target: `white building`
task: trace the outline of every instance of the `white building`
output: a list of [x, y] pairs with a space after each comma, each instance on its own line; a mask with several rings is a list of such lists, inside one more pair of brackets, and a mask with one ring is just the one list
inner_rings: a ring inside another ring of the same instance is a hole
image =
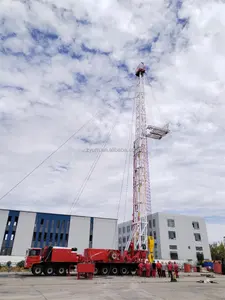
[[41, 248], [48, 245], [67, 247], [75, 247], [78, 249], [78, 253], [82, 254], [85, 248], [115, 248], [118, 246], [117, 241], [117, 219], [96, 218], [92, 217], [63, 215], [47, 213], [41, 213], [21, 211], [16, 211], [0, 210], [0, 260], [2, 256], [20, 256], [24, 257], [28, 248], [33, 247]]
[[[197, 253], [203, 253], [205, 259], [211, 259], [211, 256], [208, 239], [206, 225], [204, 218], [192, 216], [167, 214], [163, 213], [156, 213], [151, 216], [148, 216], [148, 234], [154, 237], [155, 241], [155, 258], [166, 260], [191, 260], [195, 262], [197, 259]], [[129, 221], [118, 225], [118, 239], [119, 249], [123, 249], [125, 246], [131, 231], [131, 221]]]

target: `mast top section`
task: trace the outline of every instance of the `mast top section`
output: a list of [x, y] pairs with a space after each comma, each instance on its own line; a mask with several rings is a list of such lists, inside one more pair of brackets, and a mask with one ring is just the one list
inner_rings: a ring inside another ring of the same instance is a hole
[[137, 68], [135, 74], [137, 77], [143, 76], [144, 75], [146, 70], [145, 66], [143, 62], [141, 62]]

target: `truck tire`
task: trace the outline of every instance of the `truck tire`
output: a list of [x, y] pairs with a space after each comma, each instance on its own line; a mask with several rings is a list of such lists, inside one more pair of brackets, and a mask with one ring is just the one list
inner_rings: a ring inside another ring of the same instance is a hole
[[98, 275], [99, 273], [99, 268], [95, 267], [94, 275]]
[[109, 267], [107, 266], [103, 266], [101, 269], [101, 274], [105, 276], [109, 274]]
[[117, 276], [119, 272], [118, 267], [114, 266], [111, 268], [111, 274], [115, 276], [116, 274]]
[[59, 276], [65, 276], [66, 274], [66, 268], [63, 266], [59, 266], [56, 271], [56, 274]]
[[128, 274], [128, 268], [126, 266], [122, 266], [120, 269], [120, 273], [123, 277], [124, 276]]
[[36, 276], [40, 276], [42, 274], [43, 270], [42, 266], [40, 265], [37, 265], [33, 266], [31, 270], [33, 275]]
[[54, 274], [54, 270], [53, 266], [46, 266], [44, 270], [44, 274], [47, 276], [52, 276]]

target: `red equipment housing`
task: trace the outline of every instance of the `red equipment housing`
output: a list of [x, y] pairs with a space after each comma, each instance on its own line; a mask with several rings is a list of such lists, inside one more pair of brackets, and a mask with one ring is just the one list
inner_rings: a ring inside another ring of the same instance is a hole
[[138, 265], [141, 261], [147, 257], [147, 252], [142, 250], [136, 250], [134, 251], [132, 247], [127, 251], [122, 254], [119, 250], [109, 249], [98, 249], [88, 248], [84, 250], [84, 255], [77, 254], [77, 248], [50, 247], [46, 247], [41, 250], [40, 255], [36, 260], [33, 260], [33, 264], [30, 263], [32, 259], [28, 254], [25, 261], [25, 265], [29, 265], [34, 275], [40, 275], [43, 273], [49, 276], [54, 274], [61, 275], [65, 275], [71, 268], [75, 268], [79, 263], [91, 263], [95, 265], [95, 270], [94, 274], [109, 275], [107, 274], [116, 275], [126, 275], [130, 273], [134, 273], [137, 271]]

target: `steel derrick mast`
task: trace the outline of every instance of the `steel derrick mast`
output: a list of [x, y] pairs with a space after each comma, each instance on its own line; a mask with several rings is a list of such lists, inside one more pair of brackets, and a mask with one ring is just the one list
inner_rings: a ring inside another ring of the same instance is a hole
[[151, 138], [159, 140], [169, 132], [167, 125], [162, 128], [150, 125], [147, 126], [146, 117], [145, 94], [144, 88], [145, 84], [145, 75], [146, 71], [144, 63], [141, 63], [136, 70], [137, 84], [137, 90], [135, 98], [136, 117], [135, 130], [135, 138], [133, 150], [134, 150], [133, 157], [133, 210], [132, 233], [126, 246], [126, 250], [128, 250], [132, 241], [133, 250], [144, 250], [148, 251], [148, 217], [151, 213], [151, 199], [150, 180], [149, 169], [148, 146], [147, 138]]
[[133, 222], [132, 226], [133, 238], [133, 245], [135, 250], [147, 250], [147, 239], [148, 235], [147, 228], [147, 190], [148, 192], [147, 184], [148, 180], [147, 178], [148, 174], [147, 170], [148, 164], [147, 160], [148, 156], [148, 151], [146, 131], [146, 110], [145, 106], [144, 83], [145, 67], [142, 62], [138, 67], [136, 71], [136, 75], [138, 79], [137, 85], [136, 100], [136, 114], [135, 133], [133, 165]]

